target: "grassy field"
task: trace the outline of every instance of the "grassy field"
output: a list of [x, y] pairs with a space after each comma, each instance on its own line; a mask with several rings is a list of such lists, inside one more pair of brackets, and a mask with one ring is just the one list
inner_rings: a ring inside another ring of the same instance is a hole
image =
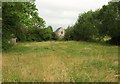
[[94, 43], [82, 42], [69, 41], [67, 42], [63, 41], [59, 42], [37, 42], [23, 43], [19, 43], [10, 50], [7, 52], [3, 52], [2, 60], [3, 62], [2, 72], [3, 74], [3, 81], [6, 82], [13, 82], [17, 81], [22, 82], [34, 82], [32, 81], [39, 82], [117, 82], [118, 72], [118, 48], [117, 46], [113, 46]]

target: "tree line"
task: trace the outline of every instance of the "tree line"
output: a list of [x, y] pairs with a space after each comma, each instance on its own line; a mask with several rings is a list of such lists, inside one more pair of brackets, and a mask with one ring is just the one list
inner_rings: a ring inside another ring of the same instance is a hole
[[[52, 26], [46, 26], [45, 23], [44, 19], [38, 16], [38, 9], [36, 8], [35, 1], [31, 1], [33, 2], [3, 2], [2, 5], [2, 49], [5, 50], [9, 49], [12, 45], [8, 42], [11, 38], [13, 38], [17, 37], [17, 41], [23, 42], [30, 41], [38, 41], [38, 42], [42, 41], [53, 40], [57, 40], [57, 38], [54, 32], [53, 31]], [[120, 2], [109, 2], [109, 4], [108, 5], [104, 5], [102, 8], [95, 11], [90, 11], [80, 14], [76, 22], [73, 26], [68, 26], [68, 28], [64, 31], [66, 31], [65, 35], [64, 40], [73, 40], [80, 41], [78, 40], [91, 41], [103, 41], [105, 38], [110, 40], [107, 41], [112, 44], [120, 44], [120, 30], [119, 26], [120, 20]]]
[[66, 30], [65, 40], [75, 40], [80, 41], [78, 40], [91, 41], [105, 41], [105, 39], [106, 39], [108, 43], [113, 44], [118, 44], [116, 45], [120, 44], [120, 25], [119, 27], [120, 21], [120, 2], [109, 2], [108, 5], [104, 5], [102, 8], [95, 11], [92, 11], [92, 10], [79, 15], [77, 20], [75, 24], [72, 26], [68, 26], [68, 28]]
[[2, 49], [5, 50], [9, 49], [12, 45], [9, 43], [7, 42], [12, 38], [13, 38], [17, 37], [17, 41], [23, 42], [28, 41], [39, 41], [37, 42], [42, 41], [51, 40], [55, 40], [56, 38], [51, 26], [47, 26], [46, 28], [45, 22], [42, 18], [38, 16], [38, 9], [36, 7], [35, 2], [3, 2], [2, 5]]

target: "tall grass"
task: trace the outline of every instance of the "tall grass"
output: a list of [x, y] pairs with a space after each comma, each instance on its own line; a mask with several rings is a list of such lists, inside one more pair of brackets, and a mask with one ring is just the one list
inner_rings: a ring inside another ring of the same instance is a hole
[[23, 43], [19, 43], [10, 50], [7, 52], [3, 52], [3, 81], [6, 82], [16, 82], [14, 81], [21, 82], [31, 82], [35, 81], [44, 82], [117, 82], [118, 72], [118, 46], [115, 46], [105, 45], [94, 43], [82, 42], [68, 41], [64, 42], [60, 41], [62, 42], [39, 42]]

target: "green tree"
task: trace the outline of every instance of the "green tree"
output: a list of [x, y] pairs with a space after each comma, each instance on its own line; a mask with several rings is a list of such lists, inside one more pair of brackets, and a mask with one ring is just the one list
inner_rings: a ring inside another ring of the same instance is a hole
[[73, 27], [72, 26], [68, 26], [66, 30], [65, 31], [65, 35], [64, 39], [67, 40], [73, 40], [74, 38], [73, 39], [74, 34]]
[[53, 31], [51, 26], [48, 26], [48, 27], [44, 29], [44, 37], [43, 35], [44, 39], [45, 40], [52, 40], [53, 36], [52, 37]]
[[28, 29], [34, 27], [43, 28], [45, 27], [45, 23], [43, 19], [38, 16], [37, 9], [34, 2], [18, 2], [20, 3], [16, 2], [6, 2], [2, 3], [2, 21], [3, 19], [2, 24], [2, 40], [3, 46], [2, 46], [4, 50], [9, 48], [10, 46], [8, 45], [11, 45], [7, 42], [12, 38], [10, 37], [12, 33], [13, 34], [19, 39], [19, 41], [27, 40], [26, 39], [26, 34], [28, 33]]
[[85, 41], [89, 40], [92, 40], [96, 38], [98, 34], [98, 30], [97, 26], [98, 28], [98, 23], [96, 17], [96, 15], [98, 11], [96, 11], [96, 13], [92, 11], [88, 11], [87, 13], [82, 13], [84, 14], [79, 15], [78, 19], [74, 26], [74, 31], [73, 29], [74, 33], [74, 39], [77, 40], [87, 40]]
[[110, 42], [114, 44], [120, 44], [120, 39], [119, 41], [120, 35], [120, 30], [119, 26], [120, 20], [120, 5], [119, 7], [120, 3], [120, 2], [109, 2], [109, 4], [105, 6], [104, 5], [100, 11], [99, 15], [99, 19], [101, 23], [101, 26], [99, 30], [100, 34], [100, 35], [105, 36], [110, 36], [111, 38]]

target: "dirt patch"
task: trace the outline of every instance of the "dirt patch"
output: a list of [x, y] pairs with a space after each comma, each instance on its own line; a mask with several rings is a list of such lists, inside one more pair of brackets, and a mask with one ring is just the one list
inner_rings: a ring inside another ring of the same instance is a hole
[[25, 44], [27, 45], [23, 45], [28, 47], [32, 45], [29, 44]]

